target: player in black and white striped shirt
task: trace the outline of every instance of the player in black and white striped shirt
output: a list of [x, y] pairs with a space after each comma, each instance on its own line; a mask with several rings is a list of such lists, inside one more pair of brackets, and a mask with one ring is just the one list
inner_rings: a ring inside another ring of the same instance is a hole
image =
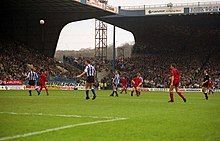
[[85, 85], [86, 93], [86, 100], [90, 99], [89, 94], [89, 90], [91, 90], [93, 94], [93, 96], [92, 100], [94, 100], [96, 98], [96, 94], [93, 86], [95, 81], [96, 70], [95, 69], [93, 65], [92, 67], [90, 60], [86, 60], [85, 62], [86, 68], [85, 66], [84, 72], [77, 76], [77, 77], [81, 77], [86, 74], [87, 78], [86, 79], [86, 87]]
[[118, 93], [117, 92], [118, 86], [120, 82], [120, 77], [118, 72], [116, 71], [114, 74], [114, 78], [112, 80], [112, 88], [113, 90], [111, 95], [110, 93], [110, 96], [114, 96], [114, 93], [117, 94], [115, 96], [118, 97]]
[[36, 81], [39, 77], [37, 73], [35, 71], [31, 70], [28, 74], [26, 79], [28, 80], [28, 83], [30, 87], [29, 92], [29, 96], [32, 96], [32, 91], [33, 87], [38, 93], [39, 95], [39, 91], [36, 90], [38, 89], [35, 89], [36, 83]]

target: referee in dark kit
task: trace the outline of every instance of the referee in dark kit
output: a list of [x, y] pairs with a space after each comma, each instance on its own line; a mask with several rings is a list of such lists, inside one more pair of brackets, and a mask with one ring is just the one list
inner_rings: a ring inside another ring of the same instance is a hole
[[94, 100], [96, 98], [96, 94], [93, 86], [94, 85], [96, 72], [95, 67], [91, 65], [91, 64], [90, 60], [86, 60], [85, 62], [86, 68], [85, 66], [84, 72], [77, 76], [77, 77], [81, 77], [86, 74], [87, 78], [86, 76], [86, 83], [85, 87], [86, 93], [86, 100], [90, 99], [89, 94], [89, 90], [91, 90], [93, 94], [93, 96], [92, 100]]
[[32, 90], [33, 88], [38, 92], [39, 95], [39, 91], [36, 89], [35, 89], [36, 83], [37, 78], [38, 80], [38, 74], [34, 71], [31, 69], [31, 70], [28, 74], [26, 79], [28, 80], [28, 85], [30, 86], [29, 91], [29, 96], [32, 96]]

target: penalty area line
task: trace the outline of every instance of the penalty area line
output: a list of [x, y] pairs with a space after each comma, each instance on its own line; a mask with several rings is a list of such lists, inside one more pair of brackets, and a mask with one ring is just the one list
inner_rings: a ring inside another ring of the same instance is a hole
[[0, 141], [15, 139], [27, 137], [35, 135], [38, 135], [50, 132], [61, 130], [75, 127], [89, 125], [97, 124], [102, 123], [114, 122], [115, 121], [126, 120], [126, 118], [118, 118], [116, 119], [102, 120], [91, 122], [87, 122], [83, 123], [75, 124], [64, 126], [53, 128], [48, 129], [34, 132], [27, 133], [19, 135], [4, 137], [0, 138]]

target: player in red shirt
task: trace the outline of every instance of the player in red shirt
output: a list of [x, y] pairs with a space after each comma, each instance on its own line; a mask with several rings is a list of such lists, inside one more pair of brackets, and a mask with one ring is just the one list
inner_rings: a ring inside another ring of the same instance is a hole
[[47, 78], [47, 71], [45, 71], [41, 70], [41, 76], [40, 74], [39, 84], [40, 88], [38, 96], [39, 94], [40, 96], [40, 93], [44, 87], [48, 96], [49, 95], [48, 90], [46, 86]]
[[123, 93], [124, 90], [127, 95], [127, 78], [126, 77], [122, 77], [120, 80], [120, 81], [122, 88], [121, 92], [119, 93]]
[[210, 79], [212, 78], [209, 78], [208, 85], [209, 92], [207, 93], [211, 94], [212, 93], [213, 95], [214, 91], [213, 88], [214, 90], [214, 85], [212, 80]]
[[143, 82], [143, 80], [140, 76], [140, 74], [139, 72], [135, 78], [133, 78], [132, 82], [131, 82], [133, 87], [132, 88], [131, 95], [132, 97], [135, 90], [137, 96], [140, 96], [140, 88]]
[[171, 64], [170, 66], [171, 74], [171, 80], [169, 94], [170, 92], [170, 100], [167, 102], [174, 102], [173, 93], [174, 87], [178, 95], [182, 98], [185, 103], [186, 101], [186, 99], [180, 91], [179, 89], [180, 79], [180, 73], [177, 69], [175, 64]]

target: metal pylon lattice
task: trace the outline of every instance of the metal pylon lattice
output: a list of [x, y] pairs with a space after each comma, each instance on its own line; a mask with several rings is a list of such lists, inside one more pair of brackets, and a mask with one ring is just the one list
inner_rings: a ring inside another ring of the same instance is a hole
[[102, 59], [103, 60], [107, 59], [107, 24], [105, 22], [97, 20], [95, 20], [95, 57], [98, 58]]

